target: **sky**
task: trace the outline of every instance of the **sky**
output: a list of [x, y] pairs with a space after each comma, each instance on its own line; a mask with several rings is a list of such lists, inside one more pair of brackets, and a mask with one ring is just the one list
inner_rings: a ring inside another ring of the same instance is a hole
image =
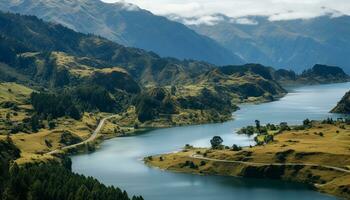
[[[150, 11], [158, 15], [166, 15], [175, 14], [185, 18], [196, 17], [203, 21], [210, 21], [217, 20], [211, 16], [217, 13], [225, 14], [230, 17], [241, 18], [250, 15], [268, 16], [270, 20], [283, 20], [305, 18], [310, 18], [322, 15], [329, 14], [333, 16], [337, 16], [345, 14], [350, 16], [350, 0], [123, 0], [126, 2], [135, 4], [142, 8]], [[121, 1], [119, 0], [102, 0], [111, 3]]]

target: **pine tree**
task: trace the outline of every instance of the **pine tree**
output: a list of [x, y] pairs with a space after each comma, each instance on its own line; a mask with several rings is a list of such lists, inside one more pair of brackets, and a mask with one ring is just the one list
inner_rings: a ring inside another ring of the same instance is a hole
[[85, 185], [81, 185], [79, 189], [77, 191], [75, 195], [75, 200], [87, 200], [89, 195], [89, 192], [86, 186]]

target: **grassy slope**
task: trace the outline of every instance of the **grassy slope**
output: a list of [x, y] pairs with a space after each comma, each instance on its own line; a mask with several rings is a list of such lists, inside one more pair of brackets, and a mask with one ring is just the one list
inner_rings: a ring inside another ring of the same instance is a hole
[[[181, 152], [147, 158], [145, 159], [148, 164], [164, 169], [187, 173], [208, 174], [254, 177], [261, 178], [277, 178], [285, 180], [308, 183], [313, 185], [320, 191], [346, 198], [350, 198], [350, 174], [320, 167], [316, 167], [306, 166], [302, 167], [290, 166], [278, 166], [272, 167], [268, 165], [271, 163], [304, 163], [320, 165], [329, 165], [350, 170], [350, 125], [345, 125], [345, 129], [340, 128], [340, 125], [316, 124], [311, 129], [296, 131], [286, 131], [281, 134], [275, 136], [275, 142], [266, 145], [244, 148], [240, 151], [199, 149], [187, 149]], [[194, 154], [204, 154], [206, 151], [206, 157], [215, 159], [263, 163], [267, 165], [242, 164], [211, 161], [205, 161], [205, 165], [200, 166], [201, 159], [190, 157]], [[193, 161], [199, 168], [193, 169], [183, 164], [187, 161]], [[281, 161], [278, 154], [282, 154], [286, 161]], [[323, 136], [319, 136], [319, 132], [323, 132]]]
[[25, 101], [32, 92], [33, 90], [29, 88], [19, 84], [13, 83], [0, 83], [0, 103], [3, 102], [9, 101], [18, 103], [21, 102]]
[[[21, 151], [21, 157], [16, 161], [19, 163], [24, 163], [52, 159], [52, 157], [44, 154], [55, 149], [66, 146], [60, 142], [62, 134], [67, 131], [83, 140], [89, 137], [91, 133], [95, 128], [100, 118], [111, 114], [106, 113], [93, 114], [91, 113], [85, 113], [82, 119], [78, 121], [70, 118], [60, 118], [56, 120], [56, 127], [51, 130], [48, 129], [47, 122], [44, 120], [45, 128], [40, 129], [37, 133], [23, 133], [11, 134], [11, 137], [14, 143]], [[0, 139], [5, 139], [12, 126], [23, 121], [23, 119], [29, 117], [33, 111], [31, 106], [28, 101], [30, 95], [33, 90], [20, 84], [12, 83], [0, 83], [0, 105], [4, 102], [11, 102], [16, 103], [19, 109], [14, 111], [12, 108], [0, 108]], [[112, 134], [121, 135], [122, 131], [117, 128], [115, 132], [105, 131], [103, 136], [108, 138]], [[111, 124], [107, 127], [114, 130], [117, 125], [115, 124]], [[11, 119], [7, 119], [6, 116], [9, 113]], [[48, 146], [46, 141], [48, 141], [53, 146]], [[9, 125], [8, 121], [12, 122]]]

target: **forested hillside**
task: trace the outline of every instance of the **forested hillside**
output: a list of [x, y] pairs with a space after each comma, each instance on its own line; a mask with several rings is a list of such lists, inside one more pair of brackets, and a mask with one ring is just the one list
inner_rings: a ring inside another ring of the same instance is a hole
[[[78, 200], [88, 199], [113, 200], [130, 200], [126, 192], [114, 187], [108, 187], [100, 183], [95, 179], [91, 177], [87, 178], [81, 175], [74, 174], [70, 170], [71, 161], [66, 157], [62, 167], [59, 163], [46, 164], [46, 165], [29, 164], [24, 166], [19, 166], [12, 161], [20, 156], [20, 152], [18, 148], [14, 146], [10, 138], [6, 140], [0, 140], [0, 148], [1, 152], [0, 157], [0, 199], [6, 199], [21, 200], [42, 199], [63, 200], [61, 199]], [[142, 200], [142, 197], [133, 197], [132, 200]]]

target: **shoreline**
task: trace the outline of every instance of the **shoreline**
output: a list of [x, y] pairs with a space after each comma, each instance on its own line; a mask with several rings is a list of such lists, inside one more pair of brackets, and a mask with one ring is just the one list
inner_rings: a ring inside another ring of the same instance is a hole
[[[272, 143], [260, 146], [246, 147], [239, 151], [227, 150], [228, 149], [217, 150], [205, 148], [196, 148], [189, 146], [185, 147], [182, 151], [145, 157], [144, 162], [147, 166], [163, 170], [179, 173], [187, 173], [199, 175], [231, 176], [235, 177], [268, 179], [274, 179], [291, 182], [307, 184], [316, 191], [345, 199], [350, 199], [350, 164], [347, 159], [350, 152], [348, 149], [344, 151], [348, 146], [347, 142], [340, 142], [346, 137], [350, 137], [349, 131], [350, 125], [346, 125], [346, 129], [338, 128], [345, 126], [341, 123], [337, 124], [318, 124], [318, 121], [310, 130], [304, 131], [287, 131], [276, 136], [277, 139]], [[290, 138], [299, 141], [295, 144], [291, 146]], [[322, 131], [322, 136], [314, 134], [315, 130]], [[312, 147], [312, 141], [322, 147]], [[328, 149], [336, 144], [339, 145], [330, 151]], [[333, 132], [337, 132], [338, 136], [334, 136]], [[331, 163], [336, 166], [331, 166], [326, 163]]]
[[[112, 139], [118, 137], [126, 137], [130, 135], [116, 135], [118, 136], [112, 135], [103, 135], [102, 137], [98, 137], [94, 142], [94, 145], [96, 149], [100, 148], [99, 144], [100, 144], [106, 140]], [[211, 124], [206, 122], [207, 123], [199, 123], [188, 125], [169, 126], [167, 127], [147, 127], [147, 129], [146, 130], [138, 131], [135, 132], [130, 134], [131, 135], [138, 135], [153, 129], [158, 129], [174, 127], [189, 126], [207, 124]], [[90, 152], [85, 149], [80, 149], [75, 152], [71, 152], [70, 154], [67, 155], [73, 155], [85, 153], [89, 153]], [[254, 104], [258, 104], [270, 102], [274, 102], [272, 101], [265, 101], [263, 102], [253, 102], [240, 104], [238, 105]], [[283, 96], [278, 99], [273, 100], [276, 101], [277, 101], [285, 95], [287, 94], [284, 94]], [[226, 122], [232, 120], [232, 118], [225, 121]], [[233, 112], [231, 116], [234, 116], [234, 112]], [[221, 122], [215, 122], [218, 123], [223, 123]]]
[[[112, 135], [104, 136], [106, 135], [97, 134], [95, 140], [88, 141], [90, 138], [87, 139], [78, 144], [70, 145], [76, 147], [64, 147], [60, 149], [57, 149], [45, 154], [53, 155], [57, 153], [58, 154], [63, 154], [74, 155], [88, 153], [92, 152], [99, 148], [99, 145], [105, 141], [116, 138], [121, 137], [125, 137], [138, 135], [145, 134], [150, 131], [153, 130], [171, 128], [191, 126], [196, 126], [208, 124], [218, 124], [228, 122], [234, 120], [234, 113], [240, 109], [240, 106], [236, 110], [231, 113], [230, 117], [226, 116], [224, 121], [217, 122], [207, 121], [198, 123], [184, 124], [172, 125], [148, 126], [140, 126], [140, 128], [134, 130], [127, 134], [123, 135]], [[245, 102], [237, 105], [247, 105], [252, 104], [256, 105], [266, 103], [277, 101], [289, 93], [285, 93], [274, 97], [274, 100], [268, 101], [270, 100], [261, 100], [253, 102]], [[90, 151], [84, 146], [88, 144], [93, 145], [93, 151]], [[106, 121], [115, 117], [115, 115], [110, 115], [112, 116], [106, 117]], [[103, 126], [100, 128], [103, 129]]]

